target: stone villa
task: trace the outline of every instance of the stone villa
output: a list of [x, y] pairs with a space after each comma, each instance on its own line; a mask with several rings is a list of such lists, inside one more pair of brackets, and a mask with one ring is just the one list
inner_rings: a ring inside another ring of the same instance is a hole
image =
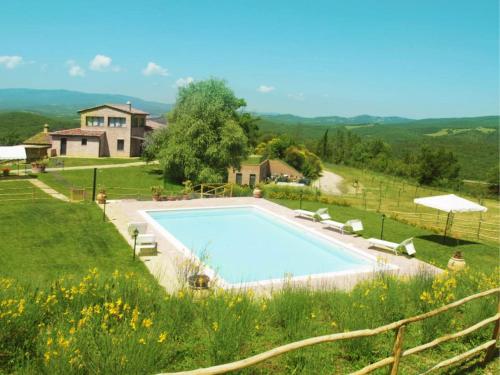
[[234, 168], [228, 168], [228, 182], [240, 185], [245, 185], [254, 186], [258, 183], [264, 181], [268, 178], [283, 175], [293, 178], [303, 178], [302, 174], [294, 168], [283, 161], [278, 159], [264, 159], [257, 155], [252, 155], [250, 158], [241, 163], [240, 169], [238, 170]]
[[146, 125], [147, 113], [132, 107], [128, 102], [126, 105], [116, 104], [105, 104], [79, 111], [81, 124], [79, 128], [61, 130], [48, 133], [51, 140], [50, 156], [93, 157], [127, 157], [140, 156], [145, 133], [150, 130]]

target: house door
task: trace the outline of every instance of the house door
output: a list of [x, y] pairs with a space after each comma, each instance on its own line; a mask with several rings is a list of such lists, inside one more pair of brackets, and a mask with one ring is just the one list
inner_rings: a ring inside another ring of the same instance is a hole
[[60, 155], [66, 155], [67, 143], [67, 139], [65, 138], [61, 138], [60, 143]]
[[251, 187], [255, 187], [256, 179], [256, 175], [254, 174], [250, 174], [249, 179], [249, 186]]
[[236, 184], [241, 185], [242, 183], [242, 174], [240, 173], [236, 173]]

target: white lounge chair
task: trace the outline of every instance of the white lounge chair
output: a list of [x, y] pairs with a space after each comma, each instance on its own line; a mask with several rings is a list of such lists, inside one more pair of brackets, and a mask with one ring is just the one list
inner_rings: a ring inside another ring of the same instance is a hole
[[353, 219], [343, 223], [331, 220], [322, 220], [321, 223], [325, 224], [325, 228], [329, 228], [334, 229], [341, 231], [342, 235], [344, 232], [355, 233], [362, 231], [364, 230], [363, 225], [361, 221], [357, 219]]
[[156, 239], [154, 234], [138, 234], [136, 241], [136, 251], [139, 256], [149, 256], [157, 254], [157, 244]]
[[295, 213], [297, 217], [302, 217], [310, 219], [314, 221], [320, 221], [332, 219], [328, 213], [328, 209], [326, 208], [322, 208], [315, 211], [316, 212], [306, 210], [298, 209], [294, 210]]
[[370, 238], [368, 241], [370, 245], [376, 247], [389, 249], [394, 251], [397, 256], [398, 251], [403, 251], [407, 253], [407, 254], [411, 256], [415, 254], [416, 250], [413, 243], [413, 238], [407, 239], [398, 244], [393, 242], [383, 240], [374, 238]]

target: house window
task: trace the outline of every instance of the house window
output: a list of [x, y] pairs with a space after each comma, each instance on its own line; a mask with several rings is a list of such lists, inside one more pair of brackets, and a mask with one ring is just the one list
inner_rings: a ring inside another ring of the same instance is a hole
[[99, 127], [104, 126], [104, 117], [88, 116], [86, 118], [86, 125], [90, 127], [90, 126], [97, 127], [97, 126]]
[[82, 138], [81, 140], [81, 144], [82, 146], [86, 146], [87, 144], [87, 139], [86, 138]]
[[242, 173], [236, 173], [236, 184], [241, 185], [242, 183]]
[[124, 149], [124, 140], [122, 139], [118, 139], [117, 142], [117, 150], [119, 151], [123, 151]]
[[126, 118], [120, 117], [109, 117], [108, 120], [108, 126], [111, 127], [125, 127], [126, 125]]

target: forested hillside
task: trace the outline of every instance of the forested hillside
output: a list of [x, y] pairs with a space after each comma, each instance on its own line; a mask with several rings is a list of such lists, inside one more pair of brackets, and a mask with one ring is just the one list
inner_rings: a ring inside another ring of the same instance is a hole
[[394, 156], [401, 159], [409, 153], [416, 153], [423, 145], [427, 145], [432, 149], [442, 148], [453, 153], [460, 165], [460, 177], [464, 179], [486, 180], [491, 170], [498, 164], [499, 156], [499, 116], [490, 116], [471, 118], [429, 119], [409, 121], [401, 123], [390, 123], [338, 124], [334, 123], [326, 124], [321, 120], [316, 122], [309, 118], [306, 123], [298, 118], [297, 122], [281, 122], [277, 116], [262, 116], [258, 124], [262, 133], [266, 136], [273, 134], [287, 134], [291, 137], [307, 145], [310, 149], [315, 150], [319, 141], [328, 129], [330, 138], [341, 128], [349, 131], [365, 140], [381, 140], [390, 146], [390, 153]]
[[79, 121], [75, 118], [53, 117], [45, 116], [38, 114], [26, 112], [0, 112], [0, 145], [13, 145], [18, 144], [33, 135], [43, 130], [43, 124], [49, 124], [51, 130], [56, 130], [75, 127], [79, 127]]

